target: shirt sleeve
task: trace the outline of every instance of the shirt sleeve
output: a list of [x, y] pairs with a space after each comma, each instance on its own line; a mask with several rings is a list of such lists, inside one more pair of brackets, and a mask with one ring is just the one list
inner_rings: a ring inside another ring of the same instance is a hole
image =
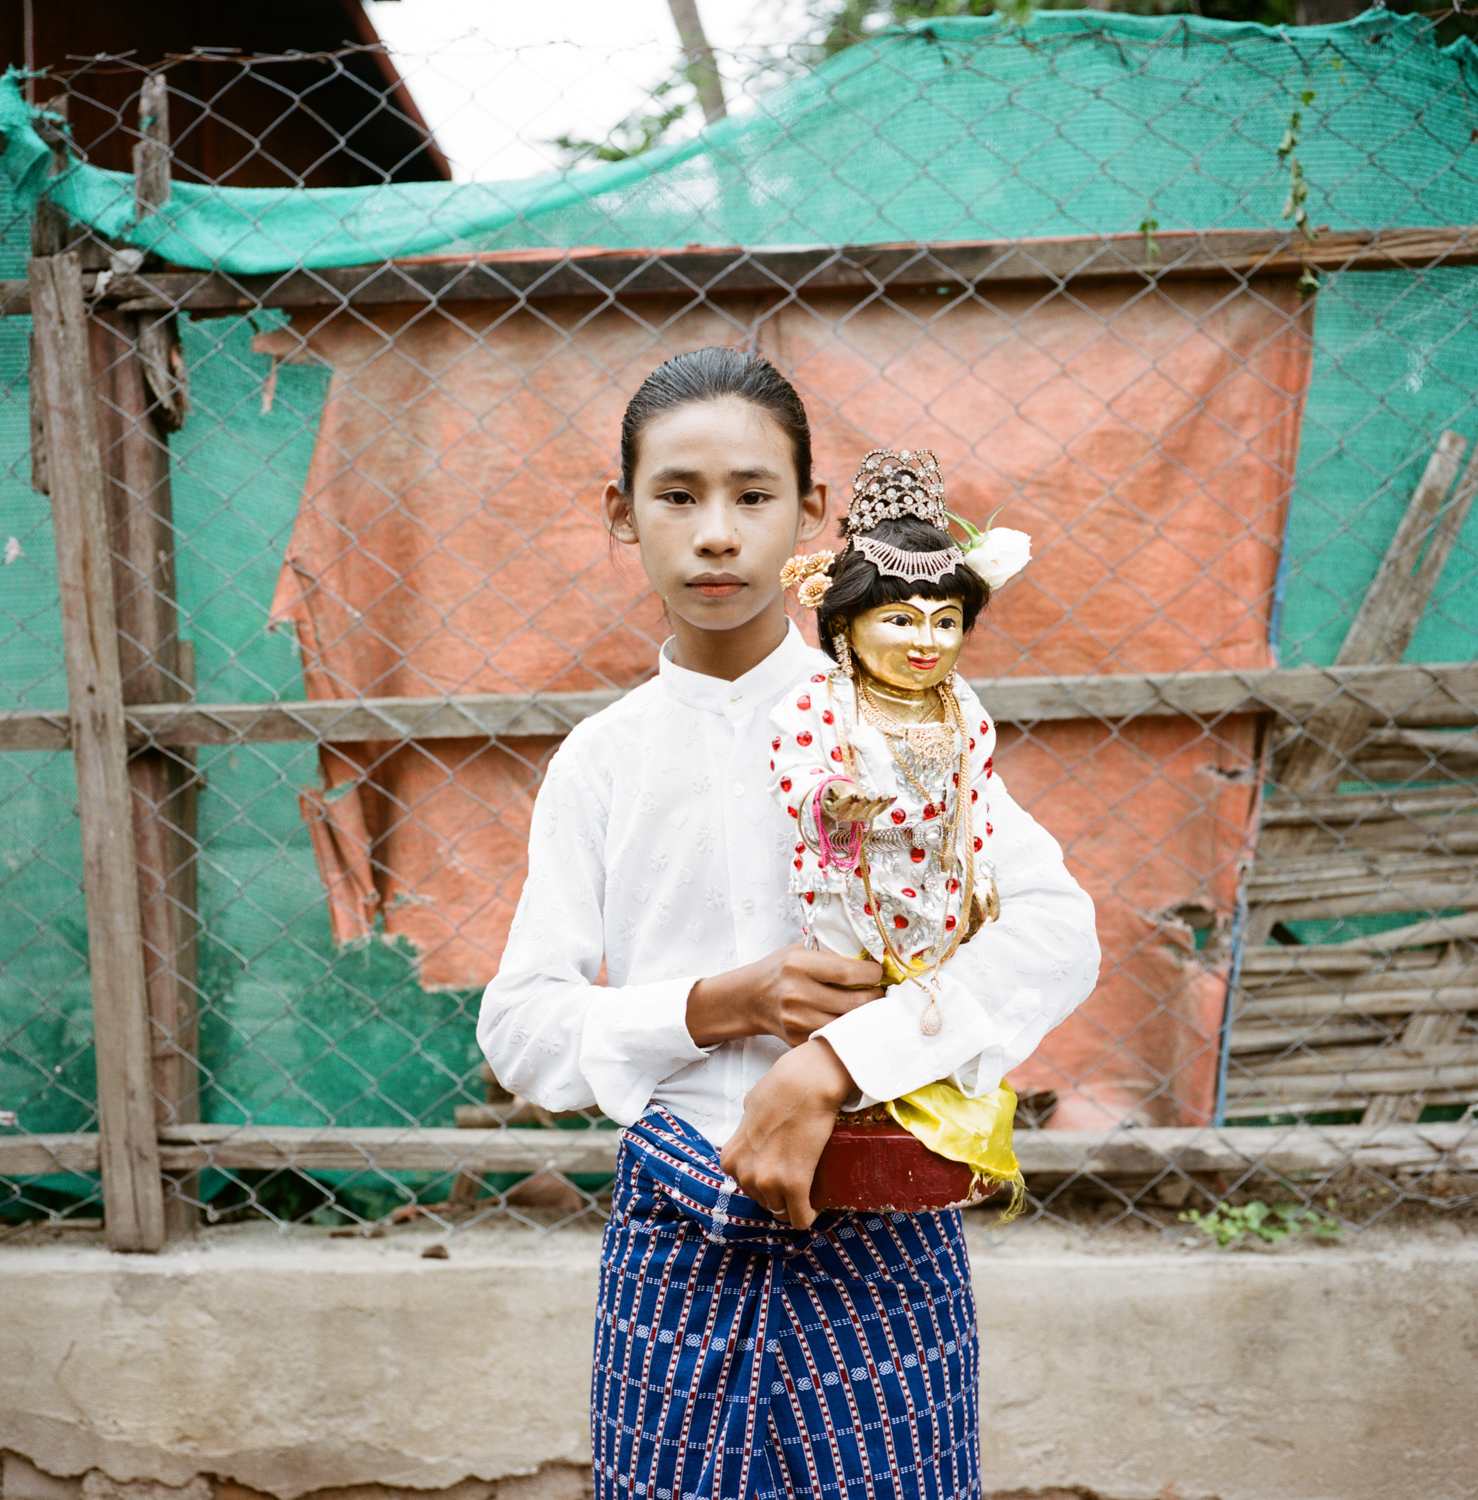
[[984, 925], [940, 970], [938, 989], [944, 1024], [937, 1036], [924, 1036], [918, 1022], [930, 998], [917, 981], [893, 986], [882, 997], [835, 1020], [814, 1034], [825, 1037], [851, 1073], [863, 1097], [852, 1108], [892, 1099], [937, 1079], [949, 1082], [971, 1098], [993, 1091], [1007, 1072], [1031, 1056], [1045, 1035], [1093, 992], [1101, 961], [1092, 901], [1067, 871], [1059, 844], [1015, 802], [988, 761], [975, 782], [991, 826], [987, 852], [994, 860], [1001, 907], [999, 920]]
[[687, 998], [698, 976], [616, 987], [596, 984], [605, 954], [604, 928], [606, 804], [578, 763], [579, 742], [572, 736], [552, 760], [536, 801], [528, 847], [528, 873], [498, 973], [484, 993], [477, 1029], [478, 1042], [502, 1085], [555, 1112], [596, 1106], [620, 1124], [633, 1124], [643, 1112], [659, 1082], [708, 1053], [693, 1041], [686, 1025]]

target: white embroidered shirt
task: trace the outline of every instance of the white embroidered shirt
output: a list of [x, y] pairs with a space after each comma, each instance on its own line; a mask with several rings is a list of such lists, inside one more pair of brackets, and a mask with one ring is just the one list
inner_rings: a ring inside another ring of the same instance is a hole
[[[677, 668], [664, 646], [657, 677], [574, 729], [551, 761], [536, 803], [529, 840], [529, 871], [498, 974], [485, 991], [478, 1040], [503, 1085], [554, 1111], [596, 1106], [621, 1124], [633, 1123], [651, 1103], [663, 1104], [721, 1146], [739, 1125], [745, 1096], [786, 1048], [778, 1037], [753, 1037], [701, 1049], [686, 1031], [686, 1002], [695, 981], [755, 960], [802, 936], [789, 884], [795, 824], [768, 796], [772, 708], [796, 682], [832, 666], [792, 626], [785, 641], [753, 670], [732, 683]], [[1002, 914], [944, 966], [941, 984], [946, 1026], [933, 1038], [919, 1032], [920, 1002], [902, 985], [822, 1029], [868, 1100], [890, 1098], [942, 1077], [973, 1093], [988, 1091], [1091, 991], [1099, 970], [1092, 904], [1067, 872], [1057, 843], [1011, 800], [997, 774], [992, 781], [991, 810]]]

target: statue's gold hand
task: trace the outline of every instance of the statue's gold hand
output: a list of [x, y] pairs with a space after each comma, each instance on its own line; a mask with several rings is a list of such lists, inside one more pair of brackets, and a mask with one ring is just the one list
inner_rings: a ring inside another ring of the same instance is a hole
[[869, 797], [854, 782], [836, 781], [827, 786], [821, 797], [822, 811], [826, 818], [835, 823], [858, 823], [869, 824], [882, 812], [893, 804], [895, 797]]

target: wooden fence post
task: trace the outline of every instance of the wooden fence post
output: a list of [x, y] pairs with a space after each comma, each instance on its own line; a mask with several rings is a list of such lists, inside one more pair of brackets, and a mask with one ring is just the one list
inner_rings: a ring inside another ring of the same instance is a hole
[[[193, 695], [193, 662], [178, 634], [168, 433], [181, 425], [185, 410], [185, 383], [174, 315], [124, 312], [112, 307], [94, 309], [89, 328], [105, 505], [111, 553], [122, 697], [126, 705], [185, 701]], [[166, 1127], [199, 1121], [196, 878], [196, 778], [194, 751], [146, 746], [130, 757], [144, 960], [152, 1026], [156, 1123]], [[170, 193], [168, 97], [163, 74], [146, 78], [139, 97], [139, 138], [134, 151], [136, 212], [141, 219], [166, 201]], [[190, 1232], [196, 1221], [193, 1184], [186, 1178], [166, 1183], [166, 1230], [171, 1239]]]
[[165, 1223], [155, 1116], [149, 1011], [142, 942], [132, 794], [128, 771], [116, 616], [88, 332], [79, 256], [72, 253], [30, 259], [28, 275], [55, 530], [73, 748], [82, 836], [95, 1042], [101, 1165], [108, 1245], [117, 1250], [156, 1251], [165, 1241]]

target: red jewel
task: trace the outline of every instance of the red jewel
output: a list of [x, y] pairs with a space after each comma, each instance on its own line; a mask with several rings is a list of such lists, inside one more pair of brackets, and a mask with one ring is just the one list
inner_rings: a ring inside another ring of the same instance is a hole
[[944, 925], [946, 931], [953, 931], [957, 924], [956, 916], [950, 915], [946, 917]]
[[788, 814], [793, 818], [798, 817], [797, 810], [793, 807], [788, 807], [787, 810]]
[[864, 909], [865, 914], [871, 916], [872, 914], [872, 909], [870, 903], [865, 903]]
[[[978, 853], [983, 847], [983, 840], [978, 836], [976, 836], [973, 841], [973, 847]], [[987, 826], [987, 832], [991, 831], [988, 824]]]
[[951, 894], [959, 889], [959, 881], [955, 878], [951, 876], [947, 882], [947, 889]]
[[923, 810], [923, 818], [926, 820], [933, 819], [938, 815], [937, 810], [932, 803], [927, 803]]
[[989, 731], [989, 726], [988, 721], [982, 721], [980, 728], [981, 735], [986, 735]]
[[795, 852], [803, 855], [805, 847], [803, 843], [798, 843], [795, 847]]
[[797, 701], [797, 708], [802, 711], [808, 711], [811, 707], [811, 697], [807, 694], [801, 696]]
[[908, 919], [902, 915], [897, 915], [894, 919], [895, 928], [900, 929], [905, 929], [908, 925]]
[[891, 815], [893, 823], [900, 825], [904, 823], [906, 815], [902, 809], [895, 809]]
[[993, 829], [991, 824], [987, 821], [986, 827], [986, 831], [987, 835], [993, 835]]
[[910, 888], [904, 888], [901, 894], [906, 898], [915, 899], [917, 895], [916, 891]]
[[976, 742], [974, 738], [969, 739], [969, 749], [973, 751], [976, 746]]
[[831, 750], [830, 755], [831, 759], [836, 762], [841, 763], [843, 759], [841, 749], [837, 747]]
[[812, 742], [813, 736], [807, 731], [802, 731], [797, 737], [797, 743], [802, 747], [808, 747]]
[[910, 849], [910, 856], [913, 863], [921, 863], [925, 857], [925, 850], [915, 847]]
[[810, 680], [814, 683], [823, 683], [826, 679], [825, 674], [814, 674]]
[[777, 736], [772, 742], [772, 748], [778, 751], [781, 746], [781, 739]]
[[794, 867], [798, 870], [803, 869], [803, 859], [798, 858], [794, 860]]
[[814, 903], [814, 892], [810, 891], [804, 892], [804, 898], [808, 905]]
[[829, 709], [822, 711], [822, 719], [825, 724], [830, 725], [834, 723], [834, 713]]
[[953, 777], [953, 783], [957, 788], [959, 784], [959, 774], [954, 772]]
[[785, 777], [781, 779], [780, 784], [782, 791], [789, 792], [792, 786], [791, 778]]
[[978, 802], [978, 790], [972, 789], [971, 797], [972, 803]]
[[988, 757], [985, 763], [985, 768], [988, 770], [992, 768], [993, 764], [993, 757]]
[[773, 772], [775, 768], [775, 764], [773, 758], [769, 764], [769, 769]]

